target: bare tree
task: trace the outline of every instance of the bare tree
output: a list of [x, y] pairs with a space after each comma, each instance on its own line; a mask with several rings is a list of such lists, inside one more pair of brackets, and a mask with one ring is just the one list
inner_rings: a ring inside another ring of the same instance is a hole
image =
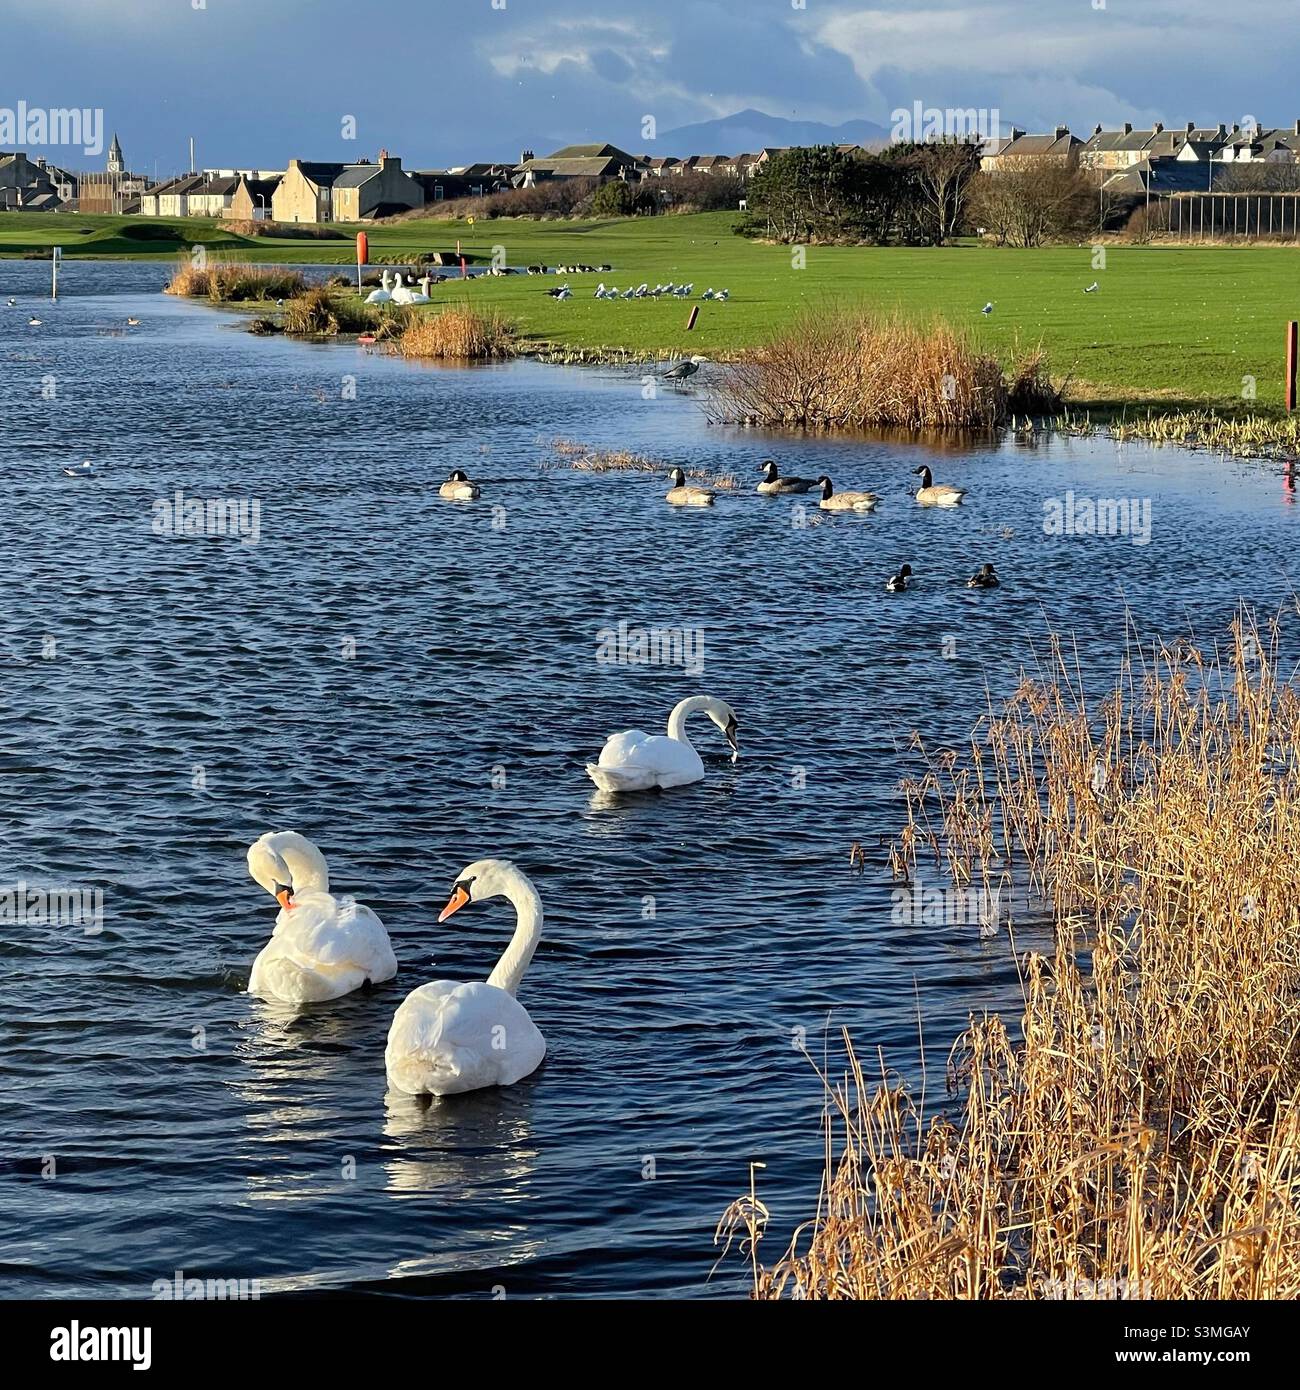
[[952, 138], [919, 146], [917, 152], [917, 173], [922, 196], [934, 224], [937, 240], [941, 244], [949, 240], [960, 224], [971, 185], [980, 168], [980, 145], [970, 140]]
[[1038, 157], [1026, 157], [1012, 162], [1007, 168], [978, 176], [971, 189], [972, 216], [996, 237], [1000, 244], [1022, 247], [1038, 246], [1048, 241], [1075, 238], [1089, 229], [1096, 220], [1096, 187], [1074, 162]]

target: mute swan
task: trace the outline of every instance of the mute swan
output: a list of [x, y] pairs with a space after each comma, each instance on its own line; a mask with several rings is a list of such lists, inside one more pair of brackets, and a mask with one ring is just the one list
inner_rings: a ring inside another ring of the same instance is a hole
[[952, 506], [960, 504], [965, 495], [965, 491], [946, 485], [934, 485], [930, 468], [926, 464], [912, 470], [921, 477], [921, 485], [915, 495], [916, 500], [920, 505], [935, 506]]
[[887, 591], [891, 593], [901, 593], [908, 590], [910, 578], [913, 572], [909, 564], [904, 564], [896, 574], [890, 576], [886, 585]]
[[724, 734], [734, 754], [738, 752], [736, 714], [726, 702], [709, 696], [695, 696], [679, 701], [669, 716], [666, 736], [651, 736], [636, 728], [610, 736], [603, 748], [596, 764], [587, 764], [587, 773], [601, 790], [613, 792], [647, 790], [656, 787], [666, 789], [697, 782], [705, 776], [701, 758], [687, 737], [685, 727], [687, 716], [702, 710]]
[[698, 487], [686, 485], [684, 472], [679, 466], [670, 471], [669, 477], [673, 485], [666, 495], [666, 499], [669, 504], [677, 506], [712, 506], [716, 495], [710, 490]]
[[874, 509], [879, 499], [875, 493], [860, 491], [851, 491], [835, 493], [830, 478], [823, 475], [818, 478], [817, 482], [821, 489], [822, 497], [819, 505], [821, 509], [831, 511], [868, 511]]
[[493, 1086], [511, 1085], [533, 1072], [545, 1057], [546, 1042], [515, 995], [540, 939], [543, 917], [542, 901], [530, 880], [510, 861], [489, 858], [473, 862], [461, 872], [437, 921], [441, 923], [468, 904], [504, 896], [515, 906], [517, 918], [513, 937], [485, 983], [436, 980], [412, 991], [395, 1012], [388, 1036], [384, 1062], [390, 1087], [408, 1094], [448, 1095]]
[[315, 844], [294, 831], [264, 833], [248, 850], [247, 861], [251, 877], [281, 904], [271, 939], [254, 961], [248, 987], [250, 995], [293, 1003], [316, 1002], [344, 996], [366, 983], [379, 983], [395, 976], [398, 967], [387, 933], [377, 916], [368, 907], [330, 895], [327, 862]]
[[997, 587], [1001, 584], [992, 563], [985, 563], [981, 568], [967, 583], [967, 587], [989, 589]]
[[373, 304], [378, 304], [390, 302], [392, 297], [388, 270], [383, 270], [381, 277], [381, 288], [374, 289], [366, 298], [366, 303]]
[[457, 469], [451, 472], [447, 480], [439, 488], [440, 497], [451, 500], [474, 500], [480, 496], [480, 490], [478, 486], [470, 481], [463, 470]]
[[766, 495], [789, 494], [802, 494], [808, 492], [812, 485], [809, 480], [796, 477], [781, 477], [775, 460], [767, 459], [762, 465], [765, 479], [757, 485], [757, 492]]

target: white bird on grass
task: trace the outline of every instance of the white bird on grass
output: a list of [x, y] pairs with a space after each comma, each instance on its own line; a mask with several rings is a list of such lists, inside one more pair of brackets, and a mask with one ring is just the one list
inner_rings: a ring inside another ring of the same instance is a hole
[[388, 270], [383, 270], [381, 278], [381, 287], [373, 290], [366, 298], [366, 304], [378, 304], [391, 302], [392, 296]]
[[1098, 282], [1094, 282], [1091, 286], [1085, 288], [1083, 293], [1090, 294], [1098, 291], [1100, 287]]
[[988, 302], [981, 311], [983, 315], [988, 316], [992, 314], [994, 310], [994, 306], [993, 302]]
[[673, 788], [702, 780], [705, 774], [704, 763], [686, 735], [686, 720], [694, 712], [704, 712], [725, 736], [734, 756], [738, 753], [736, 714], [726, 702], [709, 696], [694, 696], [680, 701], [669, 715], [666, 736], [652, 736], [636, 728], [610, 736], [595, 763], [586, 765], [588, 774], [601, 791], [622, 792]]

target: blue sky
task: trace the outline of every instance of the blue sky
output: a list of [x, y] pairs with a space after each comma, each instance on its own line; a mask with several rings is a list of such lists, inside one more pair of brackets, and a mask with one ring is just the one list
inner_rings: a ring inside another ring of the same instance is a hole
[[[186, 168], [191, 133], [202, 165], [283, 166], [289, 157], [351, 159], [386, 146], [414, 168], [516, 156], [525, 145], [541, 153], [568, 141], [604, 139], [650, 152], [688, 154], [640, 139], [643, 118], [653, 115], [659, 132], [753, 107], [774, 115], [835, 123], [861, 117], [889, 126], [891, 110], [907, 105], [997, 108], [1005, 121], [1045, 128], [1064, 121], [1080, 131], [1124, 121], [1291, 123], [1300, 117], [1300, 40], [1295, 0], [1253, 0], [1231, 7], [1214, 0], [876, 0], [870, 4], [821, 0], [224, 0], [0, 0], [0, 29], [7, 55], [45, 53], [51, 61], [4, 62], [0, 107], [102, 107], [107, 127], [119, 131], [130, 166], [145, 174]], [[356, 118], [357, 139], [341, 135], [348, 115]], [[101, 163], [46, 154], [69, 164]]]

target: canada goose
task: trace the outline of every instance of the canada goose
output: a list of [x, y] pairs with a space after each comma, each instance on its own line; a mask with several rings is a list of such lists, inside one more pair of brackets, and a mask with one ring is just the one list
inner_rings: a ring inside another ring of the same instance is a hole
[[450, 473], [447, 480], [440, 486], [439, 493], [440, 497], [451, 500], [474, 500], [480, 497], [480, 488], [469, 480], [466, 473], [459, 468]]
[[669, 477], [673, 485], [666, 495], [667, 502], [673, 505], [702, 506], [712, 505], [716, 495], [709, 489], [686, 485], [683, 470], [678, 466], [670, 471]]
[[822, 475], [816, 480], [821, 489], [820, 509], [831, 511], [868, 511], [874, 509], [879, 499], [875, 493], [860, 491], [851, 491], [835, 493], [830, 477]]
[[781, 477], [775, 460], [767, 459], [761, 466], [764, 473], [764, 480], [757, 485], [757, 492], [766, 495], [789, 494], [802, 494], [808, 492], [812, 485], [811, 481], [796, 477]]
[[965, 495], [965, 491], [946, 485], [934, 485], [931, 470], [926, 464], [912, 470], [921, 477], [921, 484], [915, 495], [916, 500], [920, 505], [935, 506], [952, 506], [960, 504]]
[[909, 588], [909, 580], [913, 573], [910, 564], [905, 563], [896, 574], [890, 576], [886, 585], [887, 591], [891, 593], [903, 593]]
[[999, 587], [1000, 582], [992, 563], [985, 563], [977, 573], [968, 580], [966, 587], [988, 589]]

